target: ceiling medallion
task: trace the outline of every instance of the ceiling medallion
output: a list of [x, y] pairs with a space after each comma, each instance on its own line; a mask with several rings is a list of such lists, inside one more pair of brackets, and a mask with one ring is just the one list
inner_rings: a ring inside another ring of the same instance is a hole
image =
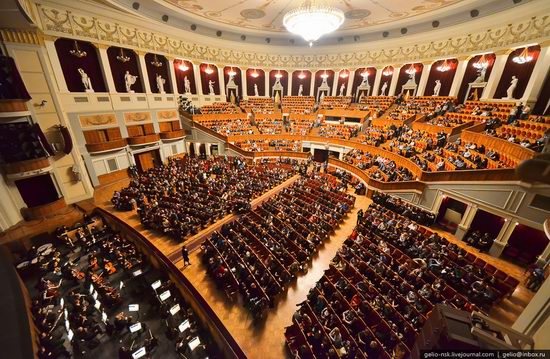
[[533, 56], [529, 54], [528, 49], [529, 48], [525, 47], [520, 54], [521, 55], [515, 56], [512, 60], [512, 61], [518, 64], [524, 64], [532, 61], [533, 60]]
[[286, 13], [283, 19], [283, 23], [286, 29], [290, 32], [298, 35], [308, 42], [310, 47], [322, 36], [335, 31], [343, 24], [345, 17], [344, 12], [337, 8], [321, 4], [319, 0], [305, 0], [301, 6]]
[[446, 72], [450, 70], [451, 68], [450, 64], [448, 62], [446, 58], [443, 63], [435, 68], [440, 72]]
[[477, 62], [473, 63], [473, 67], [479, 70], [488, 68], [489, 64], [485, 56], [485, 54], [483, 54], [478, 60]]
[[86, 56], [88, 56], [87, 55], [86, 51], [80, 50], [78, 44], [78, 43], [75, 39], [74, 44], [74, 48], [68, 52], [70, 53], [70, 54], [78, 58], [82, 58]]

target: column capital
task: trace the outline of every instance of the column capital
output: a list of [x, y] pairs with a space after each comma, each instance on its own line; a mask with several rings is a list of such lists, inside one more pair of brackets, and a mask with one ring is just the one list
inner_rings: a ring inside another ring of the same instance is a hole
[[55, 36], [47, 34], [43, 34], [42, 37], [43, 40], [46, 41], [50, 41], [54, 42], [60, 37], [56, 36]]
[[147, 52], [143, 50], [134, 49], [136, 50], [132, 50], [140, 57], [144, 57]]
[[103, 49], [105, 50], [109, 48], [110, 46], [106, 44], [96, 42], [92, 42], [92, 45], [96, 47], [98, 49]]
[[514, 49], [501, 49], [503, 50], [499, 50], [494, 52], [496, 56], [500, 56], [504, 55], [508, 56], [510, 53], [514, 51]]

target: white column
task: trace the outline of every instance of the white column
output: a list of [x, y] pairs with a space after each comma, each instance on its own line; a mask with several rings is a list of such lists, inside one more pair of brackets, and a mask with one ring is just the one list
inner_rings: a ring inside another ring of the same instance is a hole
[[514, 218], [505, 218], [505, 222], [502, 227], [494, 242], [489, 250], [489, 254], [495, 257], [499, 257], [503, 252], [510, 237], [515, 229], [517, 223]]
[[457, 97], [464, 77], [467, 67], [469, 60], [469, 58], [458, 58], [458, 60], [457, 69], [456, 69], [452, 84], [450, 89], [449, 96], [452, 96]]
[[57, 53], [54, 42], [55, 38], [50, 39], [46, 37], [44, 43], [56, 80], [59, 91], [65, 93], [69, 92], [66, 82]]
[[497, 55], [490, 74], [487, 85], [484, 90], [482, 96], [480, 100], [493, 99], [498, 85], [502, 76], [507, 59], [509, 55], [508, 53], [501, 54], [497, 54]]
[[202, 82], [201, 80], [200, 67], [199, 65], [194, 64], [192, 65], [194, 78], [195, 80], [195, 84], [197, 95], [203, 95]]
[[288, 80], [288, 96], [292, 96], [292, 86], [293, 72], [292, 70], [288, 70], [287, 72]]
[[264, 94], [265, 96], [270, 97], [271, 95], [269, 86], [270, 74], [270, 70], [266, 69], [262, 69], [264, 72]]
[[116, 88], [112, 74], [112, 72], [109, 61], [107, 53], [107, 47], [98, 44], [97, 46], [99, 54], [100, 63], [106, 83], [107, 91], [111, 93], [117, 93]]
[[378, 69], [377, 67], [376, 72], [375, 79], [374, 81], [372, 93], [372, 96], [377, 96], [379, 91], [380, 84], [382, 75], [382, 72], [384, 68]]
[[425, 92], [425, 90], [429, 76], [431, 70], [432, 64], [424, 64], [422, 72], [420, 78], [418, 88], [416, 92], [416, 96], [423, 96]]
[[393, 70], [392, 80], [391, 81], [389, 89], [388, 96], [394, 96], [395, 94], [397, 84], [399, 77], [400, 69], [401, 67], [398, 68], [396, 65]]
[[543, 266], [550, 261], [550, 243], [549, 243], [544, 250], [537, 258], [537, 264]]
[[335, 69], [334, 74], [332, 89], [332, 96], [336, 96], [338, 93], [338, 84], [339, 74]]
[[206, 143], [205, 146], [206, 154], [207, 156], [211, 156], [211, 145], [210, 143]]
[[311, 75], [310, 88], [310, 96], [315, 96], [315, 87], [314, 89], [315, 83], [315, 76], [316, 72], [310, 71]]
[[225, 85], [224, 70], [224, 65], [217, 65], [218, 72], [219, 84], [220, 92], [222, 96], [226, 97]]
[[176, 95], [178, 95], [179, 94], [176, 77], [174, 63], [175, 58], [167, 58], [168, 62], [168, 71], [170, 79], [169, 79], [171, 83], [172, 87], [172, 93]]
[[243, 98], [248, 98], [247, 87], [247, 83], [246, 70], [240, 69], [241, 73], [241, 78], [242, 94]]
[[529, 303], [517, 318], [512, 327], [513, 329], [528, 335], [534, 335], [536, 340], [535, 344], [535, 348], [543, 348], [546, 341], [543, 341], [543, 337], [547, 339], [547, 331], [544, 330], [548, 327], [548, 313], [550, 310], [550, 302], [548, 299], [550, 296], [550, 279], [547, 278]]
[[146, 93], [151, 94], [152, 92], [150, 85], [146, 66], [146, 62], [144, 57], [145, 53], [138, 52], [138, 57], [140, 70], [140, 74], [141, 80], [144, 86], [145, 92]]
[[462, 218], [461, 223], [459, 223], [457, 227], [457, 231], [455, 233], [455, 237], [456, 235], [457, 239], [462, 240], [470, 228], [472, 222], [475, 217], [476, 214], [478, 209], [477, 205], [473, 204], [469, 205], [468, 205]]
[[524, 93], [521, 99], [523, 102], [527, 102], [531, 104], [535, 103], [539, 95], [545, 80], [548, 72], [550, 68], [550, 47], [542, 47], [538, 59], [534, 67], [530, 78]]
[[355, 75], [355, 71], [351, 71], [350, 69], [346, 91], [346, 96], [352, 96], [355, 94], [352, 94], [354, 79]]

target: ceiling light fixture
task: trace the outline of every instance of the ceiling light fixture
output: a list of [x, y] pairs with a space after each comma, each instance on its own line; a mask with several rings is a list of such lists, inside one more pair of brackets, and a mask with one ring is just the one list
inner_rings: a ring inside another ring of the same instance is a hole
[[206, 74], [211, 75], [214, 71], [210, 66], [210, 64], [207, 64], [207, 66], [204, 71]]
[[518, 64], [524, 64], [529, 62], [533, 60], [533, 56], [529, 54], [528, 49], [529, 48], [525, 47], [520, 54], [521, 55], [516, 56], [512, 59], [513, 61], [514, 62]]
[[162, 62], [159, 61], [156, 54], [154, 54], [154, 60], [150, 62], [153, 66], [157, 67], [157, 68], [162, 66]]
[[415, 70], [414, 64], [411, 64], [409, 68], [405, 71], [407, 74], [412, 75], [416, 73], [416, 68]]
[[80, 50], [78, 44], [78, 43], [75, 39], [74, 43], [74, 47], [71, 51], [70, 49], [70, 54], [78, 58], [82, 58], [86, 56], [88, 56], [87, 55], [86, 51]]
[[189, 69], [189, 68], [185, 62], [185, 61], [182, 60], [178, 67], [179, 70], [183, 72], [188, 71]]
[[228, 75], [233, 77], [234, 76], [237, 74], [235, 70], [234, 70], [232, 66], [231, 68], [228, 72]]
[[277, 73], [273, 76], [278, 79], [279, 79], [283, 77], [283, 76], [280, 71], [281, 70], [277, 70]]
[[320, 75], [321, 78], [326, 79], [330, 76], [326, 73], [326, 70], [324, 70], [324, 73]]
[[341, 70], [340, 75], [340, 77], [344, 79], [349, 77], [349, 71], [347, 70]]
[[365, 68], [363, 72], [362, 71], [361, 76], [365, 79], [370, 76], [370, 75], [369, 71]]
[[302, 78], [303, 80], [306, 76], [303, 71], [303, 69], [298, 76], [298, 78], [302, 80]]
[[440, 72], [446, 72], [450, 70], [451, 68], [450, 64], [448, 62], [446, 58], [443, 63], [438, 66], [437, 67], [436, 69]]
[[386, 66], [388, 67], [385, 67], [382, 73], [383, 75], [387, 77], [387, 76], [391, 76], [393, 74], [393, 70], [390, 66]]
[[258, 78], [259, 76], [259, 74], [255, 68], [254, 71], [251, 73], [251, 77], [254, 78]]
[[485, 54], [483, 54], [478, 60], [477, 62], [473, 63], [473, 67], [479, 70], [483, 69], [487, 69], [489, 65], [488, 61], [485, 56]]
[[130, 57], [125, 55], [123, 51], [123, 48], [120, 48], [120, 54], [115, 58], [119, 61], [123, 63], [130, 61]]
[[344, 12], [337, 8], [321, 4], [320, 0], [305, 0], [302, 5], [286, 13], [283, 19], [283, 23], [286, 29], [290, 32], [298, 35], [308, 42], [310, 47], [323, 35], [336, 31], [343, 23], [345, 19]]

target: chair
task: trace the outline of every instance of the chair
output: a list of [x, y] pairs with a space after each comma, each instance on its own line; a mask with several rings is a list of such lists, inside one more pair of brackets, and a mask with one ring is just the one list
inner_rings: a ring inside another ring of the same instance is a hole
[[502, 281], [506, 280], [507, 276], [508, 277], [507, 273], [506, 273], [502, 271], [497, 269], [495, 273], [493, 275], [498, 279]]

